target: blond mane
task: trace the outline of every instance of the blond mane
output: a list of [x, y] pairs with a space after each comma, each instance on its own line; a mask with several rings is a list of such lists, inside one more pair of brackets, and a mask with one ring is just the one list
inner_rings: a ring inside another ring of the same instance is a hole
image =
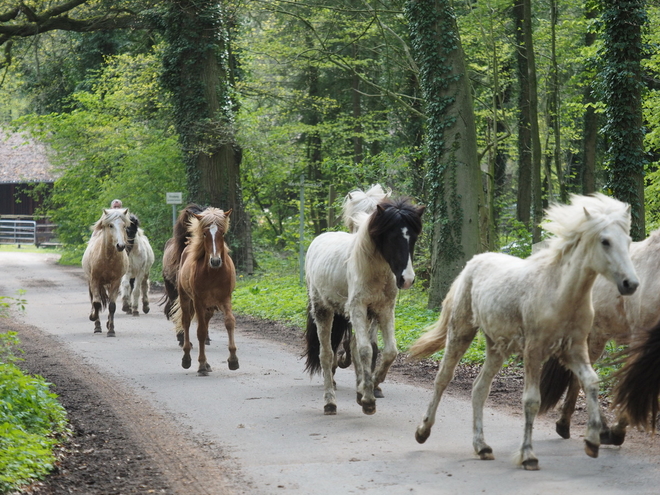
[[190, 237], [188, 241], [188, 245], [196, 258], [204, 253], [203, 234], [204, 230], [208, 229], [213, 225], [217, 225], [220, 234], [224, 236], [229, 229], [229, 218], [221, 208], [209, 207], [201, 213], [190, 217], [188, 226], [188, 230]]

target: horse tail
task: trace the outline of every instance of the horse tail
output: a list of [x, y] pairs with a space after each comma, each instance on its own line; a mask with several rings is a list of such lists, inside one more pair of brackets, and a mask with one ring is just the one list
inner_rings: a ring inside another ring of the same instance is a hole
[[176, 285], [168, 279], [164, 278], [163, 280], [165, 289], [165, 291], [163, 295], [159, 301], [159, 305], [164, 305], [164, 314], [168, 320], [172, 319], [174, 311], [173, 307], [178, 296], [178, 293]]
[[[320, 356], [320, 341], [318, 335], [318, 328], [308, 308], [307, 315], [307, 325], [305, 333], [306, 341], [306, 350], [303, 355], [306, 359], [304, 371], [308, 372], [313, 375], [322, 371]], [[335, 314], [333, 320], [331, 334], [331, 347], [334, 354], [342, 342], [345, 335], [350, 334], [351, 326], [349, 320], [343, 315]]]
[[626, 417], [632, 426], [650, 427], [654, 433], [659, 410], [660, 380], [660, 322], [649, 331], [643, 333], [643, 340], [639, 340], [630, 346], [628, 350], [628, 357], [624, 366], [613, 375], [619, 379], [614, 392], [613, 408], [618, 408], [622, 416]]
[[552, 357], [543, 365], [540, 383], [541, 404], [540, 405], [539, 414], [545, 413], [557, 405], [564, 393], [568, 388], [573, 377], [573, 372], [561, 364], [560, 360], [556, 357]]
[[423, 358], [428, 357], [434, 353], [445, 348], [446, 344], [447, 334], [452, 314], [457, 283], [453, 283], [442, 304], [442, 308], [440, 316], [436, 323], [426, 328], [424, 334], [416, 341], [412, 345], [408, 350], [409, 357], [415, 360], [419, 360]]

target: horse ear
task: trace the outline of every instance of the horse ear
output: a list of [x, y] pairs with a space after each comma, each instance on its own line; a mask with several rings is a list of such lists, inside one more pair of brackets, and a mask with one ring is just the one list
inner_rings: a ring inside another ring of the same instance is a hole
[[225, 210], [224, 215], [227, 217], [229, 217], [231, 214], [233, 210], [234, 209], [230, 209], [226, 211]]
[[417, 210], [420, 216], [424, 213], [426, 209], [426, 205], [421, 205], [417, 207]]
[[591, 216], [587, 209], [585, 208], [587, 207], [583, 207], [584, 212], [587, 219], [588, 221], [591, 217]]

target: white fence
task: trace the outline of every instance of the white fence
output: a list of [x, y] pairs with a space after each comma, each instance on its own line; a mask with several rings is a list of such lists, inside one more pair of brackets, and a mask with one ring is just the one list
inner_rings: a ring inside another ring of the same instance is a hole
[[0, 219], [0, 244], [29, 244], [49, 246], [55, 246], [60, 244], [55, 237], [54, 230], [56, 226], [52, 224], [39, 224], [33, 220], [5, 219]]

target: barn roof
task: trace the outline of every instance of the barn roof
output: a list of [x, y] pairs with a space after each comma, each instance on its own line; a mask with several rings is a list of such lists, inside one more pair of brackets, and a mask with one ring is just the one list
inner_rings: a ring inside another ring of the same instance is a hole
[[23, 133], [9, 133], [0, 129], [0, 183], [53, 182], [59, 175], [53, 169], [49, 161], [46, 146]]

